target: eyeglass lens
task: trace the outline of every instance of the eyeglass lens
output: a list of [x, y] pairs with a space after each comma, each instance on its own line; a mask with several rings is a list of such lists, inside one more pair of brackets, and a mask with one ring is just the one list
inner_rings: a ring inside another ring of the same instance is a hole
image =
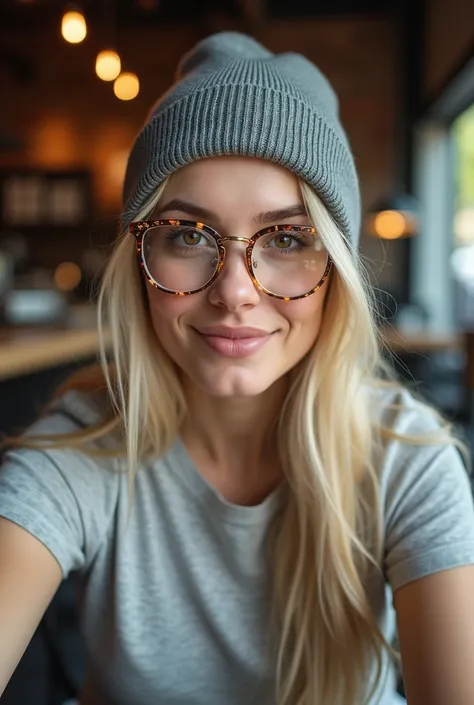
[[[171, 292], [192, 291], [200, 289], [210, 281], [216, 272], [219, 261], [219, 251], [215, 240], [212, 236], [196, 227], [177, 225], [158, 225], [150, 228], [145, 232], [142, 245], [144, 263], [149, 275], [157, 284]], [[252, 252], [252, 268], [256, 279], [265, 290], [278, 296], [291, 297], [299, 296], [309, 292], [317, 286], [324, 274], [328, 260], [327, 252], [317, 234], [310, 231], [290, 230], [285, 225], [285, 229], [273, 230], [257, 239]]]

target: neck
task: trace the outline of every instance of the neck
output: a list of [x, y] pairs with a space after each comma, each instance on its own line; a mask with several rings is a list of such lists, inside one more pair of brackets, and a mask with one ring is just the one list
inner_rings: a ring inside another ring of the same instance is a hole
[[182, 438], [191, 457], [203, 476], [230, 501], [243, 504], [253, 504], [261, 501], [283, 480], [278, 455], [276, 425], [287, 390], [286, 380], [282, 380], [260, 395], [252, 397], [212, 398], [187, 380], [182, 380], [188, 407], [188, 413], [181, 431]]

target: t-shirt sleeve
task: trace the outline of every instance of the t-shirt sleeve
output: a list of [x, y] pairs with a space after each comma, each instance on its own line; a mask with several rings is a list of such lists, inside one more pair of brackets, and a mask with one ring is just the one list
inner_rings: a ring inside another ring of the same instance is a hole
[[[386, 451], [382, 484], [382, 491], [385, 531], [384, 571], [393, 591], [407, 583], [427, 575], [443, 570], [474, 563], [474, 502], [469, 477], [458, 450], [454, 446], [426, 445], [411, 445], [397, 441], [391, 441]], [[419, 408], [412, 407], [399, 415], [394, 429], [405, 433], [424, 435], [434, 431], [437, 426], [433, 420], [424, 418]]]
[[[0, 467], [0, 515], [24, 528], [46, 546], [59, 563], [64, 579], [71, 571], [87, 569], [104, 540], [113, 517], [117, 497], [118, 477], [113, 468], [75, 449], [31, 449], [24, 447], [7, 452]], [[80, 425], [69, 415], [57, 411], [38, 421], [28, 432], [32, 434], [67, 433], [78, 429]]]

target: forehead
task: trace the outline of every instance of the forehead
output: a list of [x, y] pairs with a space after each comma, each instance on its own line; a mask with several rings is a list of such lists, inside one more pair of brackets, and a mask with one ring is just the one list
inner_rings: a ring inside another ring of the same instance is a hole
[[224, 156], [200, 160], [182, 168], [171, 176], [164, 193], [165, 199], [186, 194], [187, 198], [201, 202], [224, 203], [237, 201], [244, 198], [246, 203], [258, 202], [260, 206], [264, 200], [271, 207], [282, 206], [282, 199], [295, 204], [302, 201], [298, 180], [295, 175], [283, 167], [270, 161], [251, 157]]

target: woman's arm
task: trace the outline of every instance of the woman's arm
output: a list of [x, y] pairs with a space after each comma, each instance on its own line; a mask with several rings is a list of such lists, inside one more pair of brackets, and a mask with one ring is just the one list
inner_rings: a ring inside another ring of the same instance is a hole
[[448, 570], [444, 570], [411, 582], [395, 591], [394, 600], [396, 610], [404, 681], [408, 705], [473, 705], [474, 701], [474, 564]]
[[12, 674], [21, 658], [43, 615], [59, 586], [62, 578], [60, 566], [50, 552], [41, 542], [26, 531], [10, 521], [0, 517], [0, 697], [3, 692]]

